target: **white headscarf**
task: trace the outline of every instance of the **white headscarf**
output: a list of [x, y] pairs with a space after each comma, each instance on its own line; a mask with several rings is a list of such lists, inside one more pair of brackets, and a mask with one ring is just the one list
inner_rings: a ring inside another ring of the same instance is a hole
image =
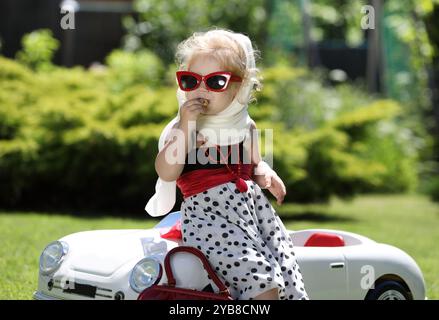
[[[246, 56], [246, 68], [249, 72], [249, 76], [244, 79], [239, 91], [229, 106], [222, 111], [213, 115], [203, 114], [199, 114], [196, 123], [197, 130], [207, 139], [206, 146], [212, 145], [214, 143], [218, 145], [237, 144], [245, 138], [245, 132], [248, 132], [252, 121], [248, 113], [248, 104], [242, 104], [238, 101], [248, 102], [252, 90], [255, 82], [255, 59], [252, 45], [250, 39], [245, 35], [238, 33], [234, 33], [222, 30], [213, 30], [208, 32], [230, 37], [240, 44], [244, 51]], [[161, 216], [166, 214], [173, 208], [176, 198], [176, 181], [164, 181], [159, 177], [156, 183], [155, 189], [155, 193], [149, 200], [144, 209], [152, 216]], [[158, 145], [159, 153], [163, 148], [167, 137], [172, 128], [180, 119], [180, 109], [186, 100], [185, 93], [178, 86], [177, 91], [177, 96], [179, 107], [177, 116], [168, 123], [162, 132], [159, 139]]]

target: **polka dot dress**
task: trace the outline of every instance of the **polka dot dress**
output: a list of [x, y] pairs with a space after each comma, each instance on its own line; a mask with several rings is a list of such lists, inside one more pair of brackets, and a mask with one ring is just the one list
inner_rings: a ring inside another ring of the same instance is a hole
[[[303, 300], [308, 299], [300, 269], [297, 263], [291, 238], [281, 220], [257, 183], [251, 180], [247, 180], [248, 190], [242, 194], [237, 188], [234, 182], [224, 183], [184, 199], [181, 206], [183, 241], [184, 245], [196, 247], [202, 251], [224, 284], [228, 287], [233, 298], [237, 300], [251, 300], [255, 297], [273, 288], [278, 288], [279, 300]], [[211, 280], [212, 287], [217, 288]]]

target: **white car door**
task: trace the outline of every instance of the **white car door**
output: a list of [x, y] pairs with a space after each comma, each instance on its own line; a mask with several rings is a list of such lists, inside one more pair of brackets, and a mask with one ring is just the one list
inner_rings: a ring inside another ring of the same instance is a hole
[[305, 287], [310, 299], [325, 300], [348, 299], [347, 294], [347, 265], [344, 256], [340, 247], [295, 247], [299, 265], [304, 279]]

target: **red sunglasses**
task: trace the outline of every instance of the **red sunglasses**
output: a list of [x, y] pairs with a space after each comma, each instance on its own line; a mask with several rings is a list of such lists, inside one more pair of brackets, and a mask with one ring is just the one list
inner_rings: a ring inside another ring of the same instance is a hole
[[199, 74], [193, 72], [187, 71], [177, 71], [176, 74], [178, 84], [181, 90], [186, 91], [191, 91], [197, 89], [200, 85], [203, 80], [208, 90], [217, 92], [221, 92], [227, 90], [228, 84], [232, 81], [237, 82], [241, 82], [242, 78], [238, 76], [234, 75], [230, 72], [223, 71], [215, 72], [203, 76]]

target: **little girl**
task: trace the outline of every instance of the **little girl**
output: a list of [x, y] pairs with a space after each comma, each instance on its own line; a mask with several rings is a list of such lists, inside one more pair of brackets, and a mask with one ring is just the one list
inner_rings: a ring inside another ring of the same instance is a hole
[[155, 168], [159, 176], [156, 186], [156, 193], [149, 201], [145, 209], [153, 216], [163, 215], [170, 211], [175, 203], [175, 187], [179, 186], [184, 198], [181, 207], [181, 224], [184, 245], [195, 247], [202, 251], [230, 291], [234, 299], [244, 300], [259, 299], [308, 299], [300, 269], [297, 263], [291, 239], [285, 227], [261, 189], [266, 188], [276, 197], [278, 205], [282, 203], [286, 192], [284, 184], [276, 173], [261, 158], [257, 141], [254, 137], [256, 126], [248, 114], [247, 110], [253, 90], [261, 87], [256, 75], [258, 71], [255, 65], [255, 54], [248, 36], [227, 30], [215, 29], [205, 32], [194, 33], [191, 37], [179, 44], [176, 55], [179, 65], [177, 74], [179, 110], [177, 117], [168, 124], [161, 134]]

